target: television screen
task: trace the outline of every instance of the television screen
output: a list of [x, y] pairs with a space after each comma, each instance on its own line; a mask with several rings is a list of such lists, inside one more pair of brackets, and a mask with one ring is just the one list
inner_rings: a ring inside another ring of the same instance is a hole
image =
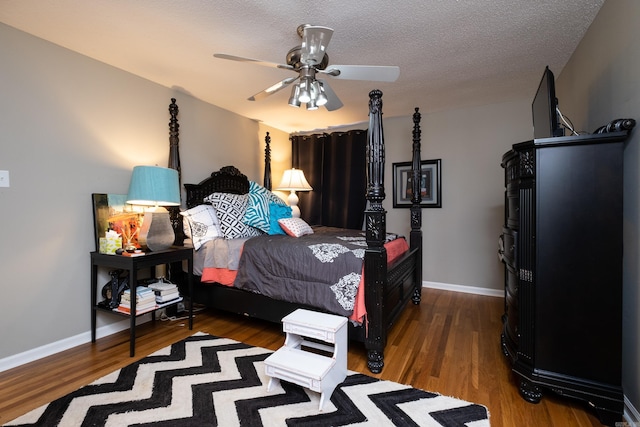
[[558, 102], [555, 93], [555, 86], [554, 75], [547, 66], [544, 73], [532, 104], [534, 136], [535, 139], [559, 136], [564, 136], [564, 130], [559, 126], [557, 112], [557, 106]]

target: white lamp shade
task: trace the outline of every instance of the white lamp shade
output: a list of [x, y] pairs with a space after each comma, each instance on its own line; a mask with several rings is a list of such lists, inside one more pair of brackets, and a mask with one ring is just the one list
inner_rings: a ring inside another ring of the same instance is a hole
[[173, 169], [155, 166], [134, 166], [127, 197], [127, 203], [136, 205], [151, 206], [180, 206], [180, 201], [179, 177], [177, 171]]
[[302, 170], [293, 168], [284, 172], [282, 179], [279, 185], [275, 190], [290, 191], [310, 191], [314, 189], [310, 185], [306, 179]]
[[299, 199], [295, 192], [298, 191], [309, 191], [313, 190], [312, 188], [306, 179], [302, 170], [293, 168], [284, 172], [282, 179], [276, 190], [290, 191], [290, 194], [288, 198], [289, 205], [292, 209], [292, 217], [300, 217], [300, 211], [297, 205]]

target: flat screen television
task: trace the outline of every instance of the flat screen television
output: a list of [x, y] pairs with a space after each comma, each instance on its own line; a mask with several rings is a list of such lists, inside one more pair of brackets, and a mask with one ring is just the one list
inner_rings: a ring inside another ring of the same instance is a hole
[[564, 130], [559, 124], [557, 110], [558, 101], [555, 94], [555, 85], [554, 76], [548, 66], [546, 67], [532, 104], [532, 108], [534, 135], [534, 139], [564, 136]]

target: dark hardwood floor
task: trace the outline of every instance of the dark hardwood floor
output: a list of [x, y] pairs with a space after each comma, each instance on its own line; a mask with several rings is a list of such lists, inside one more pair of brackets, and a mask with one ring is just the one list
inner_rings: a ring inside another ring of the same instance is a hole
[[[421, 305], [408, 307], [392, 330], [385, 354], [385, 369], [377, 377], [482, 404], [489, 408], [492, 426], [601, 426], [595, 413], [586, 403], [561, 397], [547, 391], [539, 404], [526, 403], [519, 395], [514, 377], [500, 347], [501, 318], [504, 301], [500, 298], [429, 289], [423, 289]], [[279, 325], [211, 310], [196, 313], [193, 331], [189, 331], [186, 320], [148, 322], [137, 327], [136, 358], [129, 358], [128, 330], [100, 339], [94, 344], [88, 343], [19, 367], [0, 373], [0, 424], [4, 423], [172, 343], [199, 331], [275, 350], [282, 345], [284, 338]], [[364, 348], [359, 343], [350, 343], [348, 366], [350, 370], [368, 373]]]

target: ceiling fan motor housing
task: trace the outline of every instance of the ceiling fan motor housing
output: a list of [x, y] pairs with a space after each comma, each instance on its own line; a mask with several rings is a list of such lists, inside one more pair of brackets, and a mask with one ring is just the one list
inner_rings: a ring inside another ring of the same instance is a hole
[[[291, 49], [290, 49], [286, 56], [286, 64], [292, 66], [297, 72], [305, 65], [301, 61], [301, 46], [297, 46]], [[314, 65], [315, 69], [323, 70], [327, 67], [329, 62], [329, 58], [327, 53], [325, 53], [321, 62]]]

